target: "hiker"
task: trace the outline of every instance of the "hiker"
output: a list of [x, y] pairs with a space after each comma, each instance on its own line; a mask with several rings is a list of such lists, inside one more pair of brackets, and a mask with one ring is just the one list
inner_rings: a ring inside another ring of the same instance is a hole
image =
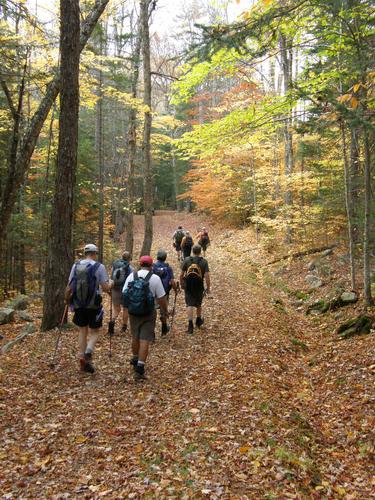
[[181, 258], [181, 242], [185, 235], [185, 232], [182, 226], [180, 225], [174, 233], [172, 237], [174, 249], [175, 247], [177, 254], [177, 258], [180, 262]]
[[194, 328], [193, 322], [194, 312], [194, 308], [196, 308], [196, 320], [195, 324], [199, 328], [203, 325], [204, 321], [202, 314], [202, 303], [204, 292], [204, 281], [206, 285], [206, 293], [210, 294], [210, 279], [208, 261], [201, 256], [202, 246], [195, 244], [192, 249], [193, 255], [185, 259], [181, 265], [180, 284], [185, 293], [185, 302], [187, 307], [188, 323], [187, 334], [193, 334]]
[[[167, 257], [167, 252], [161, 248], [157, 253], [157, 259], [152, 268], [154, 274], [160, 277], [165, 291], [167, 303], [169, 303], [169, 292], [173, 289], [177, 295], [178, 290], [176, 282], [174, 276], [173, 270], [166, 261]], [[160, 312], [160, 319], [162, 324], [161, 333], [162, 337], [167, 334], [169, 330], [169, 326], [167, 324], [167, 319], [164, 315], [162, 309]]]
[[196, 237], [196, 239], [198, 242], [198, 244], [202, 247], [203, 253], [204, 258], [209, 244], [210, 244], [210, 240], [207, 229], [204, 226], [198, 233]]
[[111, 275], [113, 283], [111, 294], [112, 298], [112, 321], [114, 326], [116, 320], [120, 313], [122, 307], [122, 325], [121, 332], [126, 332], [128, 320], [128, 310], [122, 306], [122, 290], [125, 283], [126, 279], [134, 270], [130, 264], [131, 256], [130, 252], [126, 251], [122, 254], [122, 258], [114, 261], [112, 265], [112, 271]]
[[98, 249], [96, 245], [92, 244], [87, 244], [84, 248], [84, 259], [77, 262], [72, 266], [65, 295], [66, 303], [71, 304], [74, 310], [73, 323], [79, 327], [79, 361], [81, 370], [93, 374], [95, 370], [92, 363], [92, 357], [95, 345], [101, 331], [104, 311], [102, 305], [102, 299], [99, 286], [105, 292], [110, 293], [112, 284], [110, 283], [105, 266], [97, 261]]
[[183, 237], [181, 244], [181, 248], [183, 253], [183, 258], [189, 257], [191, 255], [191, 251], [193, 244], [194, 244], [193, 239], [188, 230], [185, 233], [184, 239]]
[[160, 277], [152, 273], [153, 259], [149, 256], [142, 256], [139, 261], [140, 265], [140, 270], [129, 275], [125, 283], [123, 290], [123, 305], [128, 309], [130, 326], [132, 337], [132, 349], [133, 357], [131, 361], [134, 371], [134, 377], [136, 381], [141, 381], [145, 379], [145, 364], [148, 354], [149, 348], [149, 344], [155, 340], [155, 328], [156, 318], [155, 299], [156, 299], [165, 318], [168, 318], [168, 308], [165, 291]]

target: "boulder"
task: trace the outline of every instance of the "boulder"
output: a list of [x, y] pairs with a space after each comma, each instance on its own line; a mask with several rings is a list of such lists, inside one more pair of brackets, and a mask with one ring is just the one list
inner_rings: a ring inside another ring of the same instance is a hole
[[368, 334], [372, 332], [372, 327], [374, 322], [374, 318], [369, 316], [364, 315], [360, 315], [360, 316], [353, 318], [341, 325], [339, 327], [336, 331], [340, 339], [347, 339], [352, 337], [356, 335]]
[[25, 295], [20, 295], [8, 303], [8, 306], [16, 310], [26, 310], [29, 304], [29, 299], [30, 298]]
[[13, 311], [15, 310], [8, 307], [6, 308], [0, 308], [0, 324], [6, 324], [10, 323], [14, 321], [15, 311]]
[[354, 292], [343, 292], [340, 296], [341, 301], [345, 304], [354, 303], [358, 301], [358, 297], [356, 293]]
[[33, 318], [27, 313], [24, 311], [18, 311], [17, 314], [18, 318], [24, 321], [29, 322], [33, 322]]
[[305, 282], [312, 288], [318, 288], [324, 285], [321, 279], [317, 276], [312, 274], [309, 274], [305, 276]]

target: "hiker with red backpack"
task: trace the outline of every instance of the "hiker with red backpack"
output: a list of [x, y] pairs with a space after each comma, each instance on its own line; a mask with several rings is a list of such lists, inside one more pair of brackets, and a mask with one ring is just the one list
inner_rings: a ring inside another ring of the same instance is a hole
[[[167, 256], [167, 251], [160, 249], [157, 253], [157, 259], [152, 268], [154, 274], [160, 277], [166, 294], [167, 303], [169, 303], [169, 293], [173, 289], [176, 295], [178, 291], [172, 267], [166, 262]], [[162, 309], [160, 312], [160, 319], [162, 324], [161, 331], [161, 335], [163, 336], [167, 334], [169, 330], [169, 327], [167, 323], [167, 319], [164, 315]]]
[[79, 360], [81, 370], [93, 374], [95, 370], [92, 363], [92, 355], [102, 327], [104, 311], [102, 305], [102, 297], [100, 292], [100, 288], [105, 292], [110, 293], [112, 284], [110, 283], [105, 266], [97, 261], [98, 249], [96, 245], [92, 244], [87, 244], [84, 248], [84, 258], [73, 265], [70, 274], [67, 289], [66, 287], [65, 297], [67, 304], [71, 304], [74, 310], [73, 323], [79, 327]]
[[184, 238], [182, 239], [181, 246], [182, 251], [183, 255], [183, 258], [189, 257], [191, 255], [191, 251], [193, 244], [194, 244], [193, 239], [189, 231], [186, 231], [185, 234]]
[[122, 307], [122, 291], [124, 285], [127, 278], [134, 270], [130, 263], [131, 259], [131, 254], [127, 250], [122, 254], [122, 258], [118, 259], [113, 262], [111, 276], [113, 284], [111, 292], [112, 304], [112, 329], [113, 331], [116, 320], [120, 313], [122, 308], [122, 325], [121, 332], [126, 332], [128, 320], [128, 312], [126, 308]]
[[196, 237], [197, 240], [199, 245], [202, 247], [203, 253], [204, 258], [207, 250], [207, 248], [210, 244], [210, 240], [207, 229], [204, 226], [198, 233]]
[[[193, 334], [194, 330], [194, 326], [193, 322], [194, 316], [194, 309], [196, 309], [196, 318], [195, 325], [199, 328], [203, 325], [204, 321], [202, 314], [202, 304], [204, 292], [208, 294], [210, 293], [210, 278], [208, 262], [201, 255], [202, 248], [198, 245], [194, 245], [192, 249], [193, 255], [185, 259], [181, 265], [180, 284], [185, 293], [185, 302], [187, 307], [188, 323], [187, 334]], [[204, 284], [207, 286], [205, 291]]]
[[168, 306], [166, 298], [166, 294], [160, 277], [153, 273], [152, 269], [153, 263], [153, 259], [149, 256], [142, 256], [140, 259], [140, 270], [132, 273], [127, 277], [123, 290], [123, 305], [128, 309], [130, 326], [132, 337], [132, 349], [133, 357], [130, 363], [133, 367], [134, 371], [134, 377], [136, 381], [141, 381], [145, 379], [145, 365], [148, 354], [150, 343], [155, 340], [155, 331], [156, 317], [155, 300], [159, 305], [161, 310], [166, 319], [168, 316]]
[[183, 239], [185, 235], [185, 231], [181, 225], [180, 225], [175, 232], [174, 232], [172, 237], [173, 243], [174, 248], [176, 249], [178, 262], [179, 261], [181, 260], [181, 244]]

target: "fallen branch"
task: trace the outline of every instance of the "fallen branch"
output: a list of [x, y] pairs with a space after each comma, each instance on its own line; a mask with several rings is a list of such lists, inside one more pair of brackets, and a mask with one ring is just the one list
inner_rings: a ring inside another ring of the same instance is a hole
[[313, 254], [322, 252], [326, 250], [330, 250], [336, 247], [338, 245], [330, 245], [332, 246], [327, 246], [316, 248], [308, 249], [310, 250], [301, 251], [291, 254], [289, 254], [277, 259], [266, 264], [266, 266], [268, 266], [284, 260], [286, 260], [290, 258], [293, 259]]
[[32, 328], [30, 327], [34, 325], [27, 325], [29, 326], [25, 328], [23, 332], [13, 339], [5, 344], [1, 349], [1, 354], [5, 354], [12, 346], [20, 342], [27, 336], [31, 334], [36, 332], [36, 328]]

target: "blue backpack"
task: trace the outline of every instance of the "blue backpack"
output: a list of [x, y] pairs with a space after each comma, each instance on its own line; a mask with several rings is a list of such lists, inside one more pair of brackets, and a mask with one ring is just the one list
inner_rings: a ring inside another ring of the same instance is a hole
[[157, 261], [157, 262], [153, 264], [153, 273], [160, 277], [161, 280], [165, 291], [167, 293], [169, 293], [171, 287], [170, 284], [169, 265], [166, 263]]
[[71, 283], [72, 291], [72, 303], [75, 308], [79, 308], [98, 309], [101, 304], [101, 297], [98, 290], [96, 272], [100, 265], [99, 261], [94, 263], [96, 264], [83, 263], [79, 261], [75, 264], [73, 276]]
[[149, 316], [154, 310], [155, 305], [153, 295], [149, 287], [149, 281], [153, 273], [150, 271], [145, 278], [139, 277], [137, 272], [133, 272], [133, 281], [129, 282], [127, 287], [122, 296], [123, 304], [128, 310], [129, 314], [136, 316]]

